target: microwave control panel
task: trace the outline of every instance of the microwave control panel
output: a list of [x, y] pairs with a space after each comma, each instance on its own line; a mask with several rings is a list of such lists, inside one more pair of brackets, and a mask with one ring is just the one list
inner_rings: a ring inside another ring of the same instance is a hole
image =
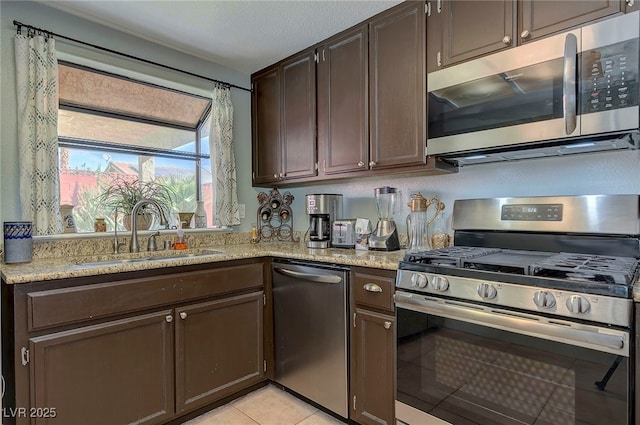
[[639, 58], [639, 40], [638, 38], [582, 52], [580, 60], [581, 88], [581, 113], [586, 114], [637, 106], [639, 94], [638, 78]]

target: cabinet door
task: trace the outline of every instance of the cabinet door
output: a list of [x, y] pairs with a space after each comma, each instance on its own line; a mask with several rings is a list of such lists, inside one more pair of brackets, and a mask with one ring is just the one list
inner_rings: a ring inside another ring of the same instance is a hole
[[36, 417], [34, 423], [64, 425], [156, 424], [165, 422], [174, 415], [173, 319], [171, 309], [155, 313], [47, 335], [30, 339], [31, 407], [42, 414], [55, 412], [54, 417]]
[[356, 309], [352, 331], [352, 366], [355, 361], [355, 372], [352, 378], [352, 419], [362, 425], [394, 424], [395, 413], [394, 409], [395, 391], [394, 381], [395, 353], [395, 317], [360, 309]]
[[405, 2], [407, 3], [378, 15], [369, 22], [370, 118], [370, 168], [375, 169], [424, 164], [426, 144], [425, 118], [426, 80], [425, 53], [425, 23], [424, 2]]
[[366, 169], [368, 162], [368, 78], [368, 27], [364, 25], [328, 41], [318, 52], [318, 150], [321, 172], [327, 174], [355, 171]]
[[[513, 45], [514, 18], [513, 0], [484, 1], [462, 0], [448, 0], [442, 4], [443, 25], [441, 65], [443, 67], [508, 48]], [[555, 2], [545, 2], [544, 3], [555, 4]]]
[[518, 30], [519, 44], [539, 38], [577, 26], [617, 13], [622, 13], [624, 3], [619, 0], [599, 0], [579, 1], [567, 0], [547, 1], [521, 0], [520, 7], [520, 16]]
[[176, 309], [176, 404], [178, 413], [194, 409], [220, 399], [264, 379], [263, 328], [263, 291], [182, 307]]
[[281, 65], [282, 83], [282, 136], [283, 174], [279, 177], [286, 179], [316, 176], [316, 84], [315, 50], [309, 50], [286, 61]]
[[253, 76], [252, 81], [253, 90], [252, 97], [252, 154], [253, 184], [270, 183], [278, 180], [281, 169], [281, 129], [280, 74], [279, 67], [275, 66]]

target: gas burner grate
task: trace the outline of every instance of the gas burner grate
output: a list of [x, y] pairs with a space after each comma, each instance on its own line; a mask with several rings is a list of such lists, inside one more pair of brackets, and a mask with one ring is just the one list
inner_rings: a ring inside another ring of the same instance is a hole
[[629, 285], [633, 283], [638, 269], [638, 261], [634, 258], [565, 253], [559, 253], [531, 265], [531, 274], [538, 276], [560, 278], [577, 281], [603, 282], [608, 283]]
[[468, 247], [460, 246], [458, 247], [451, 247], [428, 251], [409, 252], [405, 254], [404, 261], [411, 263], [446, 265], [456, 266], [460, 267], [463, 260], [480, 257], [502, 251], [500, 249], [494, 248]]

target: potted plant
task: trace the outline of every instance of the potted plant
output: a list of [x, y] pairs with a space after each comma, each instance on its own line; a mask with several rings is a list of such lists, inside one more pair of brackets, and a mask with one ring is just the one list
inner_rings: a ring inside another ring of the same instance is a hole
[[[118, 177], [110, 182], [110, 184], [104, 188], [100, 196], [100, 201], [113, 210], [117, 209], [122, 212], [124, 218], [123, 222], [125, 229], [131, 230], [131, 212], [135, 204], [142, 199], [152, 199], [159, 203], [167, 216], [175, 202], [175, 195], [170, 187], [155, 180], [147, 181], [142, 181], [137, 178], [129, 180], [122, 177]], [[137, 220], [139, 229], [148, 229], [152, 223], [154, 207], [145, 205], [140, 208]]]

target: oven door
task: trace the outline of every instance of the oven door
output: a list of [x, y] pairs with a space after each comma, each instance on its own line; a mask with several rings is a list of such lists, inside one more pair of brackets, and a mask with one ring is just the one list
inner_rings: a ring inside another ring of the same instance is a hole
[[397, 381], [396, 414], [398, 424], [420, 425], [433, 424], [471, 425], [520, 424], [551, 425], [628, 425], [631, 417], [630, 365], [630, 337], [627, 331], [546, 318], [532, 314], [503, 310], [485, 306], [396, 291], [397, 323]]

